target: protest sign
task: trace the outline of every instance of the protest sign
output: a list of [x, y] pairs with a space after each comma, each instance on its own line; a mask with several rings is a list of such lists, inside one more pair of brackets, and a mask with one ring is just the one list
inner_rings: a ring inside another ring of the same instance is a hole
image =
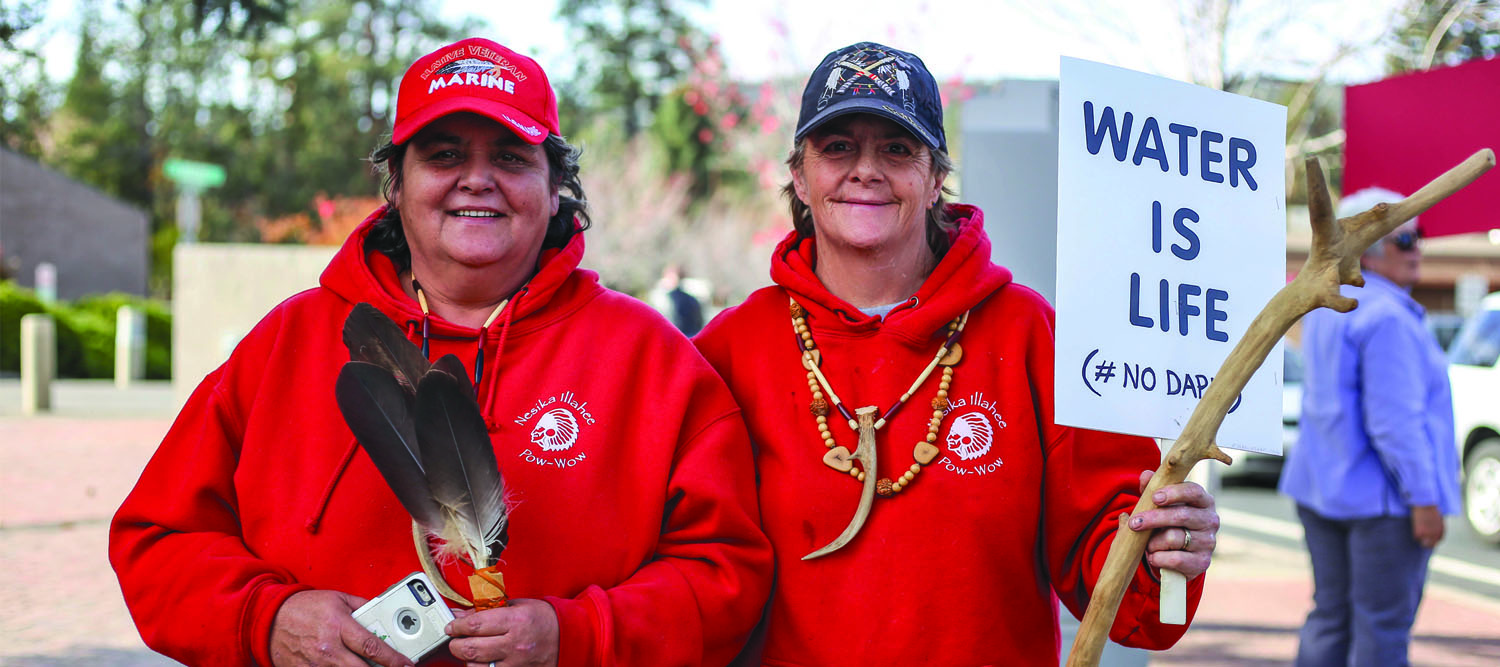
[[[1083, 60], [1064, 58], [1060, 69], [1057, 278], [1056, 421], [1061, 424], [1175, 440], [1223, 361], [1255, 316], [1285, 282], [1285, 176], [1283, 164], [1286, 109], [1279, 105]], [[1281, 453], [1281, 349], [1278, 345], [1235, 402], [1218, 433], [1220, 446], [1273, 454]]]

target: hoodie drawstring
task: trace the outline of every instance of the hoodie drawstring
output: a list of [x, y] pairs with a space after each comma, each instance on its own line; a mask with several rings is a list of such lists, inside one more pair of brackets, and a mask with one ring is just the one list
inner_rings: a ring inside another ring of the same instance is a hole
[[[510, 298], [509, 307], [504, 309], [504, 316], [499, 337], [495, 356], [485, 391], [486, 399], [483, 411], [487, 427], [492, 430], [498, 428], [498, 420], [494, 417], [499, 389], [500, 364], [508, 336], [509, 327], [512, 321], [512, 316], [519, 307], [520, 300], [528, 292], [529, 287], [524, 286]], [[483, 349], [482, 345], [485, 338], [485, 330], [481, 330], [481, 355]], [[479, 365], [476, 361], [476, 373]], [[476, 395], [479, 389], [476, 385]]]

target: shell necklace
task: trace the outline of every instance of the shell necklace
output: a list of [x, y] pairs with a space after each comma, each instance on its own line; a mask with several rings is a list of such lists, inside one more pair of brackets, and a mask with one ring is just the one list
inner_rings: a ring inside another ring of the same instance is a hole
[[[910, 485], [922, 468], [933, 461], [939, 452], [936, 443], [942, 419], [949, 406], [948, 397], [955, 366], [962, 359], [962, 349], [958, 342], [969, 317], [968, 310], [947, 324], [945, 342], [906, 392], [876, 420], [878, 406], [860, 407], [851, 415], [820, 370], [821, 354], [813, 340], [805, 309], [792, 298], [788, 306], [812, 397], [809, 409], [815, 417], [821, 440], [827, 449], [823, 462], [835, 470], [849, 475], [864, 485], [860, 503], [854, 518], [841, 535], [828, 545], [806, 556], [804, 560], [825, 555], [844, 546], [862, 527], [875, 496], [892, 497]], [[875, 433], [885, 425], [930, 376], [938, 366], [943, 366], [943, 375], [931, 404], [932, 414], [925, 438], [916, 443], [913, 450], [913, 465], [894, 480], [886, 477], [875, 481], [876, 467]], [[852, 453], [845, 447], [836, 444], [829, 426], [830, 404], [859, 437], [858, 446]]]

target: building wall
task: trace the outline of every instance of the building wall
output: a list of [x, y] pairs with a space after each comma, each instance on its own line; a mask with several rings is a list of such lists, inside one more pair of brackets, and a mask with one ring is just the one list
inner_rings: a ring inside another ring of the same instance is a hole
[[0, 247], [6, 267], [20, 285], [35, 287], [35, 268], [46, 261], [57, 268], [57, 297], [68, 300], [89, 294], [116, 291], [145, 296], [148, 288], [150, 223], [147, 213], [8, 150], [0, 149]]
[[993, 93], [977, 96], [965, 103], [962, 122], [962, 154], [960, 158], [961, 201], [979, 206], [984, 212], [986, 230], [992, 242], [992, 260], [1010, 269], [1016, 282], [1034, 288], [1051, 302], [1055, 300], [1057, 204], [1058, 81], [1009, 80]]
[[317, 286], [319, 277], [334, 255], [336, 247], [247, 244], [179, 244], [174, 251], [173, 305], [173, 388], [179, 402], [183, 401], [206, 375], [224, 362], [237, 344], [273, 307], [298, 292]]

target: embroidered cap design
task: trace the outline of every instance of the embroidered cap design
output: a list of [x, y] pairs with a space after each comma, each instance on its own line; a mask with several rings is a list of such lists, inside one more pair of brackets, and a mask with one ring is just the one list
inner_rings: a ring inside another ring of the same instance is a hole
[[860, 95], [875, 95], [877, 90], [892, 98], [899, 98], [902, 107], [908, 111], [914, 111], [914, 103], [909, 97], [911, 67], [899, 53], [874, 44], [863, 44], [837, 59], [829, 74], [817, 106], [820, 111], [825, 108], [832, 97], [843, 94]]

